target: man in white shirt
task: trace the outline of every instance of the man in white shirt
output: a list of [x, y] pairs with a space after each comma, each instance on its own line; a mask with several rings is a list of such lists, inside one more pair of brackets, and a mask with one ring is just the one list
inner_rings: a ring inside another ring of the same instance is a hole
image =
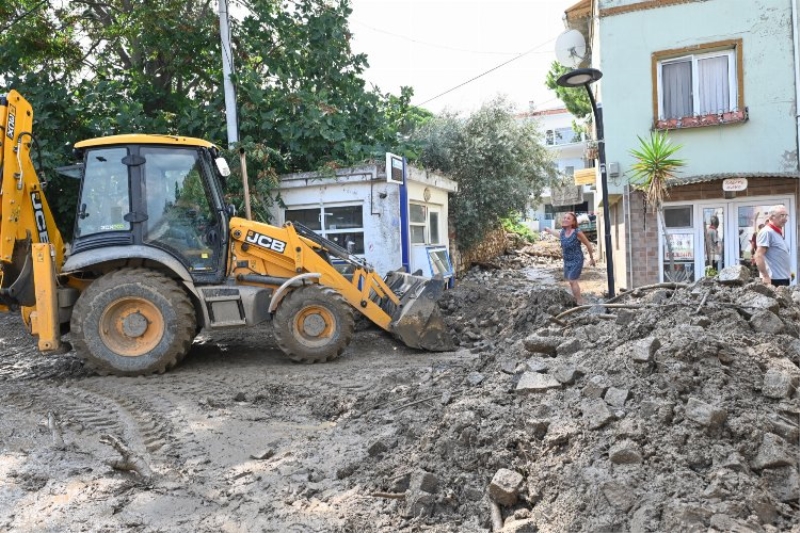
[[784, 228], [788, 219], [788, 213], [785, 206], [779, 205], [771, 208], [768, 214], [767, 222], [759, 232], [756, 241], [757, 247], [754, 257], [754, 261], [765, 284], [770, 284], [774, 286], [789, 286], [791, 279], [791, 262], [789, 248], [785, 238]]

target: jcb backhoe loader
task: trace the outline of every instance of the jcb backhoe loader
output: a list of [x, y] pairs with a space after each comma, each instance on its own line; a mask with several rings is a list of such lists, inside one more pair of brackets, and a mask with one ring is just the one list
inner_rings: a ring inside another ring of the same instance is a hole
[[[411, 347], [434, 351], [452, 348], [437, 306], [445, 281], [395, 272], [383, 279], [361, 259], [299, 224], [277, 227], [237, 217], [223, 199], [223, 183], [230, 170], [214, 144], [195, 138], [139, 134], [111, 136], [78, 142], [75, 147], [81, 161], [76, 167], [81, 180], [76, 225], [68, 254], [49, 208], [31, 160], [33, 109], [19, 93], [13, 91], [0, 98], [2, 197], [0, 216], [0, 306], [5, 310], [20, 308], [24, 322], [44, 353], [67, 349], [60, 336], [69, 330], [74, 348], [87, 365], [102, 374], [135, 375], [165, 372], [185, 356], [200, 329], [255, 326], [271, 320], [278, 345], [293, 361], [314, 363], [337, 358], [352, 339], [355, 310]], [[349, 265], [353, 277], [342, 275], [331, 263], [332, 256]]]

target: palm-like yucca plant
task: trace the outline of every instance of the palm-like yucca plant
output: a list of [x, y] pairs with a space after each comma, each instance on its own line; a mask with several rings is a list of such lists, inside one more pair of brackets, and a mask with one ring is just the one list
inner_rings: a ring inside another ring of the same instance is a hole
[[670, 265], [671, 278], [675, 279], [675, 268], [672, 244], [666, 232], [666, 228], [663, 217], [663, 201], [668, 195], [667, 180], [675, 176], [679, 169], [686, 165], [686, 161], [674, 156], [683, 146], [673, 144], [665, 131], [654, 131], [648, 140], [638, 136], [639, 142], [639, 147], [628, 152], [635, 158], [635, 162], [632, 166], [632, 175], [630, 181], [637, 189], [644, 191], [647, 203], [656, 211], [660, 220]]

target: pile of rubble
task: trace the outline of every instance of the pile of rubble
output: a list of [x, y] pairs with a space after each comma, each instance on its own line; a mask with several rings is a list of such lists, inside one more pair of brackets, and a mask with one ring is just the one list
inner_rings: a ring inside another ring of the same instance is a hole
[[[691, 285], [665, 285], [628, 292], [602, 305], [576, 309], [570, 293], [554, 284], [533, 284], [505, 266], [519, 266], [520, 257], [501, 259], [494, 271], [472, 270], [440, 303], [465, 358], [464, 365], [434, 365], [423, 374], [399, 375], [386, 387], [359, 398], [352, 411], [353, 423], [381, 424], [386, 431], [369, 447], [367, 461], [342, 474], [342, 479], [371, 491], [375, 501], [351, 518], [348, 531], [557, 532], [634, 532], [693, 531], [755, 533], [800, 530], [800, 290], [796, 287], [775, 289], [747, 279], [748, 274], [735, 268], [717, 280], [703, 279]], [[406, 403], [387, 401], [400, 387]]]

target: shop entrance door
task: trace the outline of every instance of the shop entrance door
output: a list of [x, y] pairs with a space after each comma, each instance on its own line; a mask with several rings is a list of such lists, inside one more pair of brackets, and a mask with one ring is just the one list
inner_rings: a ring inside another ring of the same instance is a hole
[[702, 207], [703, 237], [703, 259], [704, 263], [702, 271], [706, 277], [714, 276], [727, 265], [725, 253], [725, 237], [726, 219], [725, 215], [726, 209], [725, 205], [716, 205], [714, 206]]
[[728, 266], [740, 264], [752, 269], [754, 277], [758, 275], [752, 263], [752, 256], [755, 250], [754, 236], [766, 221], [770, 207], [777, 205], [785, 205], [791, 217], [783, 231], [791, 252], [791, 272], [797, 272], [797, 252], [795, 235], [797, 223], [794, 199], [789, 196], [774, 197], [759, 197], [725, 201], [721, 200], [691, 204], [665, 204], [665, 219], [673, 250], [675, 272], [671, 273], [668, 250], [661, 242], [661, 280], [666, 281], [692, 282], [703, 276], [712, 277]]

